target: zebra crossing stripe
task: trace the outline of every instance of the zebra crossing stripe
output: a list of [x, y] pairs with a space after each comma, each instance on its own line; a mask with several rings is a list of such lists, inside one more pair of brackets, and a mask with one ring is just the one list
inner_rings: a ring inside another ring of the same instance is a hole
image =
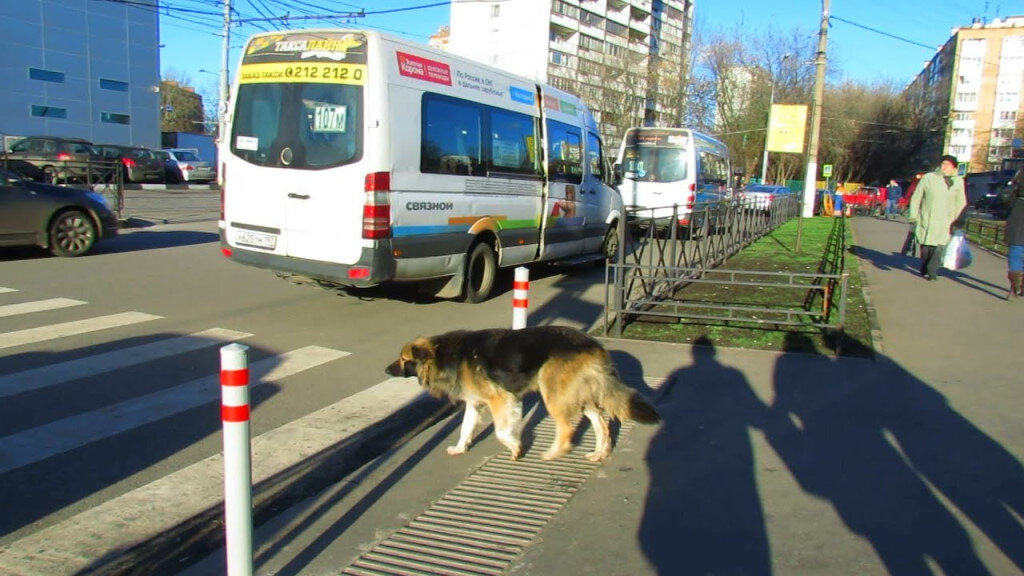
[[36, 343], [44, 341], [149, 321], [163, 318], [159, 316], [137, 312], [126, 312], [122, 313], [74, 321], [5, 333], [0, 333], [0, 349]]
[[[60, 420], [18, 433], [0, 438], [0, 474], [13, 470], [168, 417], [220, 399], [220, 374], [206, 377], [116, 404]], [[349, 353], [316, 346], [310, 346], [262, 360], [249, 365], [253, 386], [274, 382], [322, 364], [347, 356]]]
[[[217, 454], [163, 477], [0, 548], [0, 574], [68, 574], [83, 573], [102, 565], [103, 560], [122, 554], [124, 550], [153, 538], [211, 508], [223, 505], [223, 455]], [[360, 434], [369, 426], [390, 416], [423, 395], [420, 387], [406, 378], [392, 378], [252, 439], [253, 486], [275, 477], [344, 440]]]
[[201, 349], [207, 347], [250, 337], [253, 334], [218, 328], [213, 328], [188, 335], [117, 350], [110, 352], [53, 364], [0, 377], [0, 398], [40, 389], [144, 363]]
[[65, 298], [55, 298], [45, 300], [0, 306], [0, 317], [4, 317], [36, 312], [52, 310], [85, 304], [87, 302]]

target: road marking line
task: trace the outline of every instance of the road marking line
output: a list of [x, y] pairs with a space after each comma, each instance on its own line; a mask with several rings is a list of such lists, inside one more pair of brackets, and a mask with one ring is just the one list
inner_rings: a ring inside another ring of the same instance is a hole
[[5, 293], [13, 292], [17, 292], [19, 290], [11, 288], [1, 287], [0, 288], [0, 294]]
[[55, 298], [45, 300], [0, 306], [0, 317], [4, 317], [36, 312], [52, 310], [86, 304], [86, 302], [82, 301], [64, 298]]
[[[220, 397], [220, 373], [212, 375], [123, 402], [73, 416], [0, 438], [0, 474], [49, 458], [152, 422], [157, 421], [216, 400]], [[314, 346], [304, 348], [261, 360], [250, 365], [251, 387], [273, 382], [345, 356], [350, 353]]]
[[[15, 574], [73, 574], [99, 566], [103, 558], [116, 557], [126, 550], [223, 503], [223, 456], [217, 454], [28, 536], [0, 549], [0, 574], [6, 569]], [[366, 427], [395, 413], [422, 395], [420, 387], [407, 378], [391, 378], [345, 399], [254, 438], [252, 446], [253, 484], [258, 484], [359, 433]]]
[[184, 336], [166, 339], [151, 343], [45, 366], [0, 377], [0, 398], [36, 390], [159, 359], [189, 352], [211, 346], [250, 337], [252, 334], [218, 328], [214, 328]]
[[35, 343], [65, 337], [138, 323], [163, 318], [159, 316], [137, 312], [127, 312], [116, 314], [63, 323], [6, 333], [0, 333], [0, 349]]

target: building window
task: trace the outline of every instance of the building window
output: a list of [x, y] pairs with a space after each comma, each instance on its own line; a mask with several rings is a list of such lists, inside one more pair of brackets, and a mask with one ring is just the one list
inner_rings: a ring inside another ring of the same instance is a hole
[[624, 56], [625, 52], [625, 48], [612, 43], [605, 43], [605, 53], [610, 56], [616, 58], [620, 58]]
[[113, 113], [109, 112], [101, 112], [101, 122], [105, 123], [122, 124], [130, 124], [130, 116], [126, 114]]
[[602, 51], [604, 42], [596, 38], [581, 34], [580, 36], [579, 45], [581, 49], [595, 51]]
[[65, 81], [65, 75], [63, 72], [34, 68], [28, 68], [30, 79], [49, 82], [62, 83]]
[[58, 118], [64, 119], [67, 118], [67, 110], [64, 108], [40, 105], [31, 105], [31, 115], [35, 117]]
[[955, 112], [954, 115], [954, 121], [970, 121], [972, 114], [969, 112]]
[[101, 89], [123, 92], [129, 92], [129, 84], [125, 82], [102, 78], [99, 78], [99, 85]]
[[972, 104], [977, 102], [977, 92], [958, 92], [956, 95], [956, 100], [957, 104]]
[[499, 18], [500, 16], [500, 5], [491, 5], [491, 10], [490, 17], [493, 18]]
[[578, 7], [570, 5], [560, 0], [554, 0], [552, 4], [552, 12], [569, 17], [575, 20], [578, 20], [580, 11]]
[[1003, 120], [1014, 121], [1017, 119], [1017, 111], [999, 111], [999, 120]]
[[583, 10], [581, 13], [581, 22], [589, 26], [603, 29], [604, 17], [594, 13]]
[[549, 53], [549, 61], [554, 64], [562, 66], [572, 67], [573, 60], [571, 55], [555, 50], [551, 50]]
[[628, 36], [628, 27], [617, 22], [612, 21], [608, 20], [605, 25], [606, 32], [610, 34], [624, 38]]
[[1013, 138], [1014, 130], [1013, 128], [998, 128], [993, 130], [992, 135], [993, 140], [1005, 140], [1007, 141]]

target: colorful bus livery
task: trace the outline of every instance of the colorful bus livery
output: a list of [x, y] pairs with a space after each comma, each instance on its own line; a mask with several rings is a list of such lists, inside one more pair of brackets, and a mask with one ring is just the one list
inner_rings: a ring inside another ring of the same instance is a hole
[[384, 34], [334, 30], [311, 30], [260, 35], [250, 40], [236, 79], [223, 149], [224, 198], [220, 240], [225, 254], [239, 263], [270, 269], [284, 276], [329, 287], [365, 287], [394, 282], [418, 282], [444, 297], [458, 297], [476, 303], [490, 294], [498, 268], [541, 261], [601, 259], [615, 250], [622, 202], [605, 169], [605, 156], [594, 120], [581, 101], [552, 87]]

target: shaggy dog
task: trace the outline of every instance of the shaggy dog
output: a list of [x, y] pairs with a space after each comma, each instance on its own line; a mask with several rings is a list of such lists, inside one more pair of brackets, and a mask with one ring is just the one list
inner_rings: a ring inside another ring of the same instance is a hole
[[603, 461], [612, 450], [608, 418], [632, 419], [642, 423], [657, 423], [660, 418], [655, 408], [637, 392], [622, 384], [608, 353], [598, 341], [575, 329], [549, 326], [517, 330], [499, 329], [448, 332], [437, 336], [417, 338], [404, 346], [398, 359], [386, 368], [386, 374], [402, 377], [416, 376], [421, 386], [432, 396], [465, 402], [466, 407], [458, 443], [446, 449], [449, 455], [462, 454], [468, 449], [480, 419], [481, 410], [485, 405], [493, 415], [496, 438], [510, 450], [513, 461], [521, 456], [522, 397], [529, 392], [538, 390], [556, 426], [555, 441], [542, 457], [545, 461], [557, 458], [570, 451], [574, 419], [583, 414], [589, 419], [596, 433], [596, 449], [585, 456], [592, 461]]

